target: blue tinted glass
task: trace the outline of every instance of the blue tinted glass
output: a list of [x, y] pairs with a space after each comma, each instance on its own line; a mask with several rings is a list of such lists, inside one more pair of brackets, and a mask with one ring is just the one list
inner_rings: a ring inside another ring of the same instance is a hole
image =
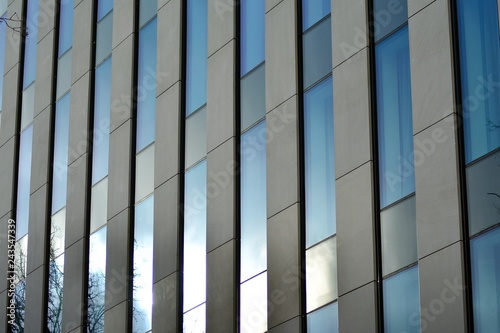
[[333, 112], [333, 95], [332, 78], [330, 77], [325, 80], [304, 94], [304, 126], [305, 148], [306, 218], [306, 246], [308, 247], [336, 233], [335, 210], [335, 182], [334, 159]]
[[36, 57], [38, 37], [37, 38], [38, 28], [38, 0], [28, 0], [27, 9], [26, 23], [28, 35], [25, 39], [24, 69], [23, 84], [23, 88], [25, 88], [35, 80], [36, 76]]
[[[3, 83], [3, 79], [5, 56], [5, 44], [7, 35], [6, 34], [6, 23], [4, 23], [0, 22], [0, 73], [2, 73], [2, 75], [0, 75], [0, 114], [2, 110]], [[5, 13], [2, 17], [3, 18], [7, 17]]]
[[331, 22], [330, 17], [329, 17], [303, 35], [303, 56], [304, 88], [307, 88], [325, 76], [332, 72], [332, 67]]
[[302, 9], [303, 31], [306, 30], [331, 12], [331, 7], [330, 0], [302, 0]]
[[408, 39], [408, 28], [406, 26], [376, 46], [376, 72], [379, 154], [380, 201], [381, 209], [415, 191], [413, 145], [413, 138], [409, 50]]
[[57, 259], [52, 259], [49, 264], [49, 284], [48, 297], [49, 297], [47, 313], [47, 332], [62, 332], [62, 308], [64, 271], [64, 255], [60, 255]]
[[407, 11], [408, 0], [398, 1], [400, 0], [374, 0], [373, 4], [374, 6], [374, 21], [373, 25], [375, 40], [376, 41], [382, 38], [390, 33], [403, 24], [408, 21], [408, 9]]
[[94, 116], [93, 149], [93, 159], [92, 182], [93, 185], [108, 174], [109, 144], [110, 107], [111, 99], [111, 57], [96, 69], [95, 76], [95, 93]]
[[498, 86], [500, 79], [500, 42], [498, 16], [497, 0], [458, 0], [458, 9], [459, 43], [460, 50], [464, 129], [465, 137], [466, 162], [469, 162], [491, 151], [500, 146], [500, 90]]
[[60, 10], [59, 33], [59, 38], [58, 55], [60, 56], [66, 52], [72, 46], [73, 30], [73, 24], [74, 0], [62, 0], [60, 4]]
[[183, 332], [201, 333], [205, 333], [206, 327], [206, 303], [204, 303], [199, 306], [193, 309], [188, 312], [184, 313], [183, 320]]
[[90, 236], [89, 245], [89, 265], [88, 292], [87, 333], [104, 332], [104, 322], [105, 300], [105, 288], [106, 266], [106, 227], [104, 227]]
[[139, 26], [141, 27], [150, 19], [157, 14], [157, 0], [140, 0], [139, 19]]
[[154, 214], [154, 197], [152, 195], [135, 207], [134, 243], [133, 299], [134, 304], [133, 309], [133, 332], [138, 332], [143, 333], [151, 330], [152, 307], [153, 271], [153, 236]]
[[33, 130], [33, 124], [32, 124], [24, 130], [21, 134], [20, 140], [19, 157], [18, 179], [17, 198], [16, 230], [16, 239], [19, 239], [28, 233], [29, 206], [30, 198], [30, 185], [31, 173]]
[[265, 104], [265, 64], [262, 64], [257, 68], [243, 78], [242, 77], [240, 86], [241, 102], [241, 106], [240, 110], [241, 118], [241, 130], [243, 131], [265, 117], [265, 113], [266, 109]]
[[185, 196], [184, 219], [184, 294], [184, 312], [185, 312], [206, 301], [206, 160], [199, 164], [187, 172], [185, 176]]
[[186, 115], [188, 115], [206, 103], [207, 67], [207, 0], [187, 0], [187, 35], [186, 86]]
[[240, 277], [242, 282], [253, 276], [265, 270], [267, 266], [266, 233], [267, 221], [266, 198], [266, 147], [265, 143], [266, 125], [265, 121], [263, 121], [241, 136], [241, 245], [241, 270]]
[[338, 333], [338, 304], [339, 303], [335, 302], [331, 304], [313, 312], [307, 315], [307, 333]]
[[420, 333], [419, 287], [418, 272], [418, 266], [414, 266], [383, 281], [384, 307], [384, 327], [386, 333], [399, 333], [403, 332], [412, 333]]
[[137, 151], [141, 150], [149, 144], [154, 141], [155, 137], [156, 94], [156, 48], [157, 28], [156, 18], [139, 31], [138, 78], [137, 103]]
[[97, 27], [96, 48], [96, 64], [98, 64], [112, 53], [112, 34], [113, 16], [114, 15], [110, 14], [105, 17], [102, 21], [98, 23]]
[[113, 0], [98, 0], [98, 16], [97, 20], [99, 21], [109, 12], [113, 9]]
[[265, 0], [243, 0], [240, 2], [241, 12], [241, 65], [241, 77], [249, 71], [255, 67], [263, 61], [265, 57]]
[[473, 301], [474, 323], [474, 332], [479, 333], [500, 332], [500, 314], [498, 310], [500, 307], [500, 227], [471, 240], [471, 254]]
[[52, 200], [52, 214], [56, 212], [66, 205], [66, 194], [67, 182], [68, 160], [69, 124], [70, 98], [70, 94], [68, 93], [56, 103], [55, 120], [54, 146], [53, 175]]

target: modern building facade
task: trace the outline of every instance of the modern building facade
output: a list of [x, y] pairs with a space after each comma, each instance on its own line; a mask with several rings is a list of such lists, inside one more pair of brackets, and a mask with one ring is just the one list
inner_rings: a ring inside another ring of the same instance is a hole
[[1, 0], [0, 9], [0, 201], [0, 332], [162, 332], [257, 333], [445, 332], [500, 333], [500, 1], [494, 0]]

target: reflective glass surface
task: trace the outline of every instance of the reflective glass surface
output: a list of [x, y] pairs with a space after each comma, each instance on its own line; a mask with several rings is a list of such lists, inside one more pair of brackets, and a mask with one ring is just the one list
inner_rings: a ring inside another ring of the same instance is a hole
[[375, 41], [377, 41], [390, 33], [408, 20], [408, 11], [407, 6], [408, 0], [373, 0], [374, 12], [374, 27], [373, 25]]
[[479, 333], [500, 332], [500, 314], [498, 310], [500, 307], [500, 227], [471, 240], [471, 259], [474, 321], [474, 332]]
[[88, 288], [87, 329], [87, 333], [104, 332], [105, 291], [106, 255], [106, 226], [90, 236], [89, 245], [89, 267]]
[[257, 68], [242, 79], [240, 84], [241, 104], [241, 130], [243, 131], [254, 124], [265, 116], [266, 107], [265, 106], [265, 65], [263, 64]]
[[204, 161], [185, 173], [185, 196], [184, 219], [184, 273], [183, 277], [184, 285], [184, 312], [185, 312], [205, 302], [206, 298], [206, 172], [206, 161]]
[[39, 0], [27, 0], [26, 28], [28, 34], [25, 39], [24, 68], [23, 84], [23, 88], [25, 88], [35, 81], [36, 75], [36, 59], [38, 36], [38, 16]]
[[[1, 115], [3, 100], [2, 98], [3, 94], [3, 82], [4, 78], [3, 73], [4, 73], [5, 53], [5, 45], [7, 36], [6, 23], [0, 23], [0, 73], [2, 73], [2, 75], [0, 75], [0, 117]], [[6, 18], [7, 13], [6, 13], [2, 15], [2, 18]], [[0, 8], [1, 11], [3, 9], [1, 8]]]
[[499, 213], [500, 215], [500, 151], [467, 167], [466, 171], [469, 227], [469, 234], [473, 235], [500, 222]]
[[186, 133], [185, 162], [186, 169], [204, 157], [207, 153], [207, 149], [206, 118], [206, 107], [204, 107], [198, 111], [186, 120]]
[[331, 18], [329, 17], [305, 33], [303, 37], [303, 74], [304, 88], [306, 89], [314, 83], [330, 73], [331, 73], [332, 69]]
[[265, 131], [266, 127], [265, 121], [263, 121], [241, 136], [241, 250], [241, 265], [240, 280], [244, 281], [257, 274], [265, 270], [267, 266], [267, 249], [266, 236], [267, 226], [266, 193], [266, 148], [264, 144], [255, 144]]
[[62, 315], [63, 293], [64, 271], [64, 255], [60, 255], [57, 259], [52, 259], [49, 263], [49, 281], [48, 298], [47, 321], [47, 332], [55, 333], [56, 332], [62, 332]]
[[98, 21], [102, 19], [105, 15], [113, 9], [113, 0], [98, 0]]
[[155, 146], [156, 145], [152, 144], [142, 151], [136, 156], [136, 177], [135, 198], [136, 203], [154, 191], [154, 160]]
[[338, 295], [337, 278], [337, 246], [336, 237], [332, 237], [311, 248], [306, 251], [306, 304], [307, 312], [310, 312], [337, 299]]
[[307, 315], [307, 333], [338, 333], [338, 303], [334, 302], [326, 306]]
[[[149, 144], [154, 141], [155, 137], [156, 95], [156, 56], [157, 50], [156, 46], [157, 32], [157, 20], [155, 19], [139, 31], [138, 68], [138, 80], [137, 103], [137, 151], [139, 151]], [[140, 3], [147, 2], [157, 2], [149, 0], [147, 1], [144, 0]]]
[[64, 243], [65, 245], [65, 228], [66, 208], [64, 208], [55, 213], [51, 218], [51, 227], [50, 250], [50, 258], [53, 259], [57, 257], [62, 254], [65, 250]]
[[240, 23], [241, 31], [240, 29], [241, 38], [240, 42], [241, 48], [241, 77], [263, 61], [265, 57], [265, 0], [240, 0]]
[[52, 185], [52, 213], [56, 212], [66, 205], [67, 178], [68, 166], [68, 153], [69, 131], [70, 96], [69, 93], [56, 103], [54, 139], [54, 156], [52, 174], [53, 172]]
[[206, 103], [207, 69], [207, 30], [208, 26], [207, 19], [207, 0], [187, 0], [187, 48], [186, 71], [186, 115], [190, 114]]
[[330, 0], [302, 0], [302, 11], [303, 31], [306, 30], [331, 12], [331, 4]]
[[241, 284], [240, 289], [240, 333], [262, 333], [267, 331], [267, 297], [267, 272], [265, 272]]
[[408, 27], [406, 26], [375, 46], [376, 68], [378, 136], [379, 148], [380, 206], [382, 208], [410, 194], [415, 191], [413, 144], [410, 68]]
[[156, 15], [157, 11], [157, 0], [140, 0], [139, 2], [140, 6], [139, 13], [139, 26], [141, 27], [146, 23], [154, 16]]
[[306, 248], [336, 233], [335, 210], [335, 185], [333, 123], [333, 98], [332, 77], [325, 80], [304, 94], [304, 116], [305, 164], [306, 204]]
[[15, 301], [15, 305], [16, 317], [15, 324], [11, 326], [12, 330], [12, 333], [23, 333], [24, 331], [25, 308], [26, 302], [26, 280], [27, 258], [28, 236], [27, 235], [17, 241], [15, 245], [15, 259], [14, 266], [15, 276], [14, 283], [16, 284], [14, 297]]
[[59, 37], [58, 55], [60, 56], [66, 52], [72, 46], [73, 32], [74, 4], [74, 0], [61, 0], [60, 2]]
[[105, 17], [102, 21], [97, 24], [96, 49], [96, 58], [95, 60], [96, 64], [100, 64], [107, 56], [111, 54], [112, 48], [112, 33], [113, 17], [112, 13]]
[[95, 90], [94, 113], [93, 151], [93, 159], [92, 184], [96, 184], [100, 180], [108, 174], [109, 148], [110, 105], [111, 103], [111, 58], [109, 58], [96, 69], [95, 76]]
[[382, 211], [381, 214], [381, 230], [382, 262], [382, 272], [384, 276], [411, 264], [417, 261], [417, 242], [416, 219], [416, 204], [415, 196], [411, 196], [403, 201]]
[[188, 333], [205, 333], [206, 324], [206, 320], [205, 316], [206, 312], [206, 304], [204, 303], [199, 306], [195, 308], [188, 312], [184, 313], [183, 320], [183, 332]]
[[154, 215], [154, 197], [150, 196], [135, 207], [134, 244], [134, 260], [133, 287], [133, 332], [142, 333], [147, 332], [151, 329], [152, 309], [153, 299], [152, 295], [153, 285], [153, 237]]
[[70, 89], [71, 85], [71, 77], [72, 55], [72, 51], [70, 50], [58, 59], [57, 79], [56, 98], [57, 100], [66, 93]]
[[107, 223], [107, 205], [108, 183], [108, 178], [106, 177], [98, 183], [93, 186], [91, 190], [91, 232], [95, 231], [100, 227]]
[[462, 102], [464, 125], [465, 140], [466, 162], [470, 162], [500, 146], [500, 90], [498, 86], [500, 79], [500, 42], [498, 12], [498, 4], [496, 0], [458, 0], [457, 4], [462, 91]]
[[29, 86], [23, 91], [22, 96], [22, 103], [21, 124], [21, 130], [24, 130], [33, 120], [34, 114], [35, 92], [35, 83]]
[[20, 141], [19, 156], [18, 178], [17, 199], [16, 230], [16, 239], [18, 240], [28, 233], [29, 206], [30, 198], [30, 189], [31, 169], [32, 155], [33, 133], [33, 125], [31, 125], [21, 133]]
[[403, 332], [412, 333], [420, 333], [420, 315], [419, 292], [419, 287], [418, 266], [414, 266], [393, 276], [383, 281], [384, 307], [384, 328], [386, 333], [399, 333]]

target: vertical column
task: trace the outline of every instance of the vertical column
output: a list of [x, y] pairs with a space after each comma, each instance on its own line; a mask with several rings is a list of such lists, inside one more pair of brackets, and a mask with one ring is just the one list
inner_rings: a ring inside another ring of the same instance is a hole
[[367, 24], [368, 10], [366, 1], [339, 0], [332, 7], [332, 15], [334, 118], [335, 162], [337, 221], [337, 245], [339, 309], [339, 332], [377, 332], [378, 323], [376, 261], [376, 246], [375, 219], [376, 211], [374, 205], [374, 183], [372, 145], [370, 74], [369, 70], [368, 29]]
[[[416, 197], [416, 214], [421, 316], [421, 329], [427, 332], [440, 332], [444, 331], [465, 332], [467, 319], [465, 315], [465, 293], [463, 288], [464, 262], [461, 208], [457, 166], [459, 162], [456, 138], [457, 113], [454, 103], [454, 91], [450, 20], [450, 16], [449, 0], [437, 0], [424, 7], [422, 3], [410, 1], [408, 5], [412, 96]], [[453, 302], [444, 297], [450, 292], [454, 293]]]
[[297, 16], [297, 0], [284, 0], [279, 2], [266, 0], [265, 30], [266, 50], [266, 126], [265, 139], [267, 143], [266, 159], [267, 185], [267, 231], [268, 299], [272, 299], [268, 306], [268, 332], [300, 332], [303, 324], [304, 307], [302, 273], [302, 232], [300, 210], [300, 170], [299, 153], [298, 100]]

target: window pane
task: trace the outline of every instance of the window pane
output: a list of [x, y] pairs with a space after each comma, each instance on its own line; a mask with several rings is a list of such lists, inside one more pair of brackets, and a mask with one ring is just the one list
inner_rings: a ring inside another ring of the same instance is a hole
[[206, 161], [204, 161], [188, 171], [185, 175], [185, 196], [184, 219], [184, 294], [184, 312], [206, 301]]
[[337, 278], [337, 264], [336, 237], [332, 237], [311, 248], [306, 251], [306, 299], [307, 312], [310, 312], [337, 299], [338, 295]]
[[113, 0], [98, 0], [98, 21], [102, 19], [105, 15], [113, 9]]
[[58, 55], [60, 56], [66, 52], [72, 46], [73, 30], [74, 4], [74, 0], [62, 0], [60, 3], [60, 11], [59, 34], [59, 38]]
[[305, 154], [306, 210], [306, 248], [336, 233], [335, 210], [335, 184], [333, 126], [333, 95], [332, 81], [330, 77], [304, 94], [304, 120]]
[[133, 294], [134, 305], [133, 308], [134, 313], [133, 318], [133, 332], [142, 333], [149, 331], [151, 328], [152, 308], [153, 272], [153, 236], [154, 214], [154, 196], [150, 197], [136, 206], [135, 211], [134, 242], [134, 255]]
[[22, 96], [22, 101], [21, 124], [21, 130], [23, 130], [33, 121], [34, 115], [35, 92], [35, 84], [32, 84], [23, 91]]
[[16, 284], [14, 297], [15, 301], [16, 313], [16, 323], [13, 327], [15, 333], [20, 332], [24, 332], [25, 307], [26, 303], [26, 282], [27, 256], [28, 238], [28, 234], [22, 238], [18, 240], [15, 245], [15, 278], [14, 283]]
[[261, 274], [240, 285], [240, 297], [241, 301], [240, 312], [240, 333], [262, 333], [267, 331], [267, 272]]
[[416, 211], [416, 204], [415, 196], [412, 196], [381, 212], [381, 234], [382, 256], [382, 272], [384, 276], [413, 263], [417, 261]]
[[302, 11], [303, 27], [303, 31], [306, 30], [331, 12], [331, 7], [330, 0], [302, 0]]
[[307, 315], [307, 333], [338, 333], [338, 304], [339, 303], [335, 302], [331, 304], [311, 313]]
[[198, 111], [186, 120], [186, 137], [185, 160], [185, 165], [187, 169], [189, 167], [201, 159], [206, 155], [207, 151], [206, 142], [207, 138], [206, 129], [206, 106], [204, 108]]
[[407, 0], [400, 1], [390, 0], [374, 0], [374, 27], [375, 41], [379, 40], [390, 33], [397, 28], [406, 22], [407, 22], [408, 18]]
[[267, 250], [266, 235], [267, 227], [266, 194], [266, 148], [265, 143], [256, 145], [255, 143], [260, 141], [260, 137], [265, 136], [266, 124], [264, 120], [241, 137], [241, 265], [240, 280], [244, 281], [257, 274], [265, 270], [267, 266]]
[[93, 140], [93, 159], [92, 184], [96, 184], [100, 180], [105, 177], [108, 173], [109, 147], [110, 106], [111, 100], [111, 58], [110, 58], [96, 68], [95, 79], [94, 125]]
[[50, 250], [50, 259], [52, 260], [62, 254], [65, 250], [65, 228], [66, 212], [66, 208], [63, 208], [53, 215], [51, 219], [51, 227]]
[[500, 222], [499, 216], [500, 212], [500, 151], [466, 168], [469, 227], [469, 234], [473, 235], [483, 230]]
[[[139, 31], [138, 72], [137, 121], [137, 151], [141, 150], [146, 146], [155, 140], [155, 127], [156, 105], [156, 50], [157, 29], [156, 18]], [[146, 2], [144, 0], [140, 3]]]
[[38, 16], [39, 0], [27, 0], [26, 26], [28, 34], [25, 39], [24, 68], [23, 84], [23, 88], [25, 88], [31, 84], [35, 80], [36, 76], [36, 59], [38, 36]]
[[240, 85], [241, 93], [241, 130], [243, 131], [264, 117], [266, 109], [265, 104], [265, 65], [263, 64], [246, 76], [241, 79], [241, 87]]
[[500, 42], [498, 16], [498, 5], [496, 0], [458, 0], [458, 9], [459, 43], [460, 50], [462, 91], [466, 157], [466, 161], [469, 162], [491, 151], [500, 146], [500, 90], [497, 85], [500, 80]]
[[414, 192], [415, 190], [414, 169], [411, 94], [408, 29], [406, 26], [381, 43], [377, 44], [375, 49], [376, 57], [377, 107], [379, 151], [380, 204], [382, 208]]
[[398, 333], [402, 332], [413, 333], [420, 333], [420, 316], [418, 266], [414, 266], [383, 281], [384, 307], [384, 327], [386, 333]]
[[107, 177], [92, 187], [91, 192], [91, 233], [107, 223], [107, 203], [108, 181]]
[[89, 264], [88, 297], [88, 310], [87, 314], [88, 326], [87, 333], [104, 332], [104, 318], [103, 314], [105, 309], [105, 284], [106, 262], [106, 226], [90, 236], [89, 245]]
[[58, 258], [49, 262], [49, 280], [47, 320], [47, 328], [48, 332], [62, 332], [62, 306], [63, 300], [64, 266], [64, 255], [60, 255]]
[[112, 48], [112, 35], [113, 15], [111, 14], [106, 16], [102, 21], [98, 23], [97, 27], [96, 48], [96, 64], [98, 64], [103, 60], [109, 55], [111, 54]]
[[241, 12], [241, 65], [241, 77], [263, 61], [265, 57], [265, 0], [241, 0], [240, 4]]
[[70, 94], [68, 94], [56, 103], [55, 120], [54, 147], [53, 175], [52, 188], [52, 213], [54, 213], [66, 205], [67, 178], [68, 166], [68, 153], [69, 131]]
[[500, 315], [498, 310], [500, 307], [500, 228], [497, 228], [492, 231], [471, 240], [471, 257], [473, 301], [474, 323], [475, 333], [479, 333], [500, 332]]
[[28, 233], [29, 206], [30, 198], [30, 186], [31, 172], [32, 152], [33, 130], [33, 125], [31, 125], [21, 133], [19, 153], [18, 183], [17, 194], [17, 203], [16, 226], [16, 239], [18, 240]]
[[314, 83], [331, 72], [332, 68], [331, 22], [330, 16], [329, 17], [303, 35], [303, 44], [304, 88], [306, 89]]
[[149, 20], [154, 16], [156, 15], [157, 9], [157, 0], [140, 0], [139, 19], [139, 26], [141, 27]]
[[137, 155], [136, 160], [136, 181], [135, 202], [139, 201], [154, 191], [154, 160], [155, 146], [153, 143]]
[[183, 319], [183, 332], [190, 333], [205, 333], [206, 324], [206, 320], [205, 316], [206, 312], [206, 305], [205, 303], [188, 312], [184, 314]]
[[207, 67], [207, 0], [187, 0], [187, 37], [186, 92], [186, 115], [190, 114], [206, 103]]
[[58, 59], [57, 79], [56, 99], [58, 99], [71, 88], [71, 77], [72, 55], [72, 50], [66, 52], [63, 56]]

